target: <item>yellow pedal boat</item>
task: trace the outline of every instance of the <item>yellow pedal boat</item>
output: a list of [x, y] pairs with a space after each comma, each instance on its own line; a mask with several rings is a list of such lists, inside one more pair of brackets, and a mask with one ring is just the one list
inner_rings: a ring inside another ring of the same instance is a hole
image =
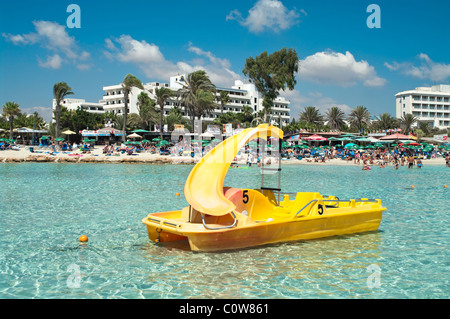
[[[270, 137], [282, 140], [283, 132], [276, 127], [263, 124], [255, 128], [247, 129], [223, 141], [202, 158], [193, 168], [186, 181], [184, 191], [185, 197], [189, 205], [180, 210], [152, 213], [141, 221], [146, 225], [150, 240], [159, 243], [182, 241], [188, 241], [191, 250], [200, 251], [217, 251], [249, 247], [282, 242], [312, 239], [332, 236], [374, 231], [378, 229], [382, 218], [382, 212], [386, 210], [379, 199], [370, 199], [366, 198], [342, 200], [334, 196], [327, 196], [312, 192], [282, 193], [280, 188], [261, 187], [260, 189], [244, 189], [225, 187], [223, 185], [226, 174], [238, 151], [250, 141], [256, 138], [266, 140]], [[263, 160], [261, 170], [272, 170], [279, 174], [282, 168], [264, 167]]]

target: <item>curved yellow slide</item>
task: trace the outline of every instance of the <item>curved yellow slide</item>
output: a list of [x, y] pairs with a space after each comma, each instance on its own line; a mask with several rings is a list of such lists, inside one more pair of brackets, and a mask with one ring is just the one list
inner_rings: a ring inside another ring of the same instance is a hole
[[267, 140], [267, 137], [272, 137], [283, 138], [283, 132], [279, 128], [266, 124], [262, 124], [257, 127], [246, 129], [239, 133], [228, 138], [218, 145], [203, 157], [201, 161], [196, 164], [190, 173], [185, 184], [184, 191], [185, 197], [189, 204], [196, 210], [202, 213], [215, 216], [222, 216], [228, 214], [236, 208], [234, 204], [224, 196], [223, 189], [224, 180], [230, 166], [234, 158], [241, 148], [252, 139], [259, 138]]

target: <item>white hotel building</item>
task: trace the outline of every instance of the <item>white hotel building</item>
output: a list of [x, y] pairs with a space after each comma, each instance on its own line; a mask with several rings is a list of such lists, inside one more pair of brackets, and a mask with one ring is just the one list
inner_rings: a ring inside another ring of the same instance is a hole
[[433, 127], [441, 129], [450, 128], [450, 85], [435, 85], [431, 87], [419, 87], [412, 90], [396, 93], [396, 117], [399, 118], [406, 114], [413, 114], [419, 121], [428, 122]]
[[[79, 108], [88, 112], [101, 114], [104, 113], [104, 107], [103, 102], [101, 99], [98, 103], [92, 102], [87, 102], [83, 99], [67, 98], [62, 100], [62, 106], [66, 107], [69, 111], [74, 111], [78, 109], [76, 108]], [[56, 108], [56, 99], [53, 99], [52, 103], [52, 107], [54, 111]]]
[[[229, 96], [229, 101], [224, 107], [224, 113], [229, 112], [240, 112], [244, 106], [250, 106], [255, 113], [263, 109], [262, 104], [262, 99], [253, 84], [245, 84], [241, 81], [235, 81], [235, 85], [230, 88], [217, 87], [217, 97], [219, 97], [221, 91], [227, 91]], [[123, 112], [124, 104], [124, 96], [121, 84], [102, 87], [105, 92], [102, 100], [104, 111], [111, 111], [120, 114]], [[150, 98], [155, 99], [154, 93], [156, 88], [163, 87], [169, 88], [176, 92], [182, 87], [182, 83], [185, 77], [184, 75], [170, 77], [170, 83], [153, 82], [144, 84], [145, 91], [149, 94]], [[290, 110], [289, 106], [290, 102], [283, 97], [279, 97], [274, 101], [274, 105], [271, 112], [275, 115], [280, 115], [285, 125], [289, 122], [290, 116]], [[129, 113], [138, 113], [137, 100], [137, 96], [143, 91], [137, 88], [133, 88], [129, 97]], [[181, 106], [179, 99], [173, 98], [164, 105], [164, 112], [166, 116], [172, 108], [176, 106], [181, 108], [183, 114], [187, 119], [189, 117]], [[212, 121], [221, 115], [221, 109], [219, 100], [217, 99], [217, 108], [210, 114], [203, 117], [202, 119], [208, 121]]]

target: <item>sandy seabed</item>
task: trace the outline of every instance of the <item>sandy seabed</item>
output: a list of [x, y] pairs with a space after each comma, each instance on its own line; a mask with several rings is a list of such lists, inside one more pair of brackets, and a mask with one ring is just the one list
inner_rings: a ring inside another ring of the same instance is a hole
[[[49, 149], [38, 150], [32, 152], [27, 148], [21, 148], [18, 150], [8, 150], [0, 151], [0, 163], [40, 162], [71, 163], [138, 163], [161, 164], [193, 164], [199, 161], [200, 157], [194, 158], [187, 156], [176, 156], [153, 154], [149, 152], [143, 152], [130, 155], [123, 153], [112, 155], [104, 155], [102, 146], [93, 149], [91, 153], [83, 153], [78, 151], [68, 152], [60, 152], [52, 153]], [[362, 166], [362, 164], [356, 164], [352, 161], [345, 161], [341, 159], [333, 159], [322, 162], [307, 161], [306, 159], [299, 160], [295, 158], [292, 158], [287, 160], [283, 159], [281, 164], [294, 165], [326, 165], [347, 166], [355, 165]], [[427, 159], [423, 160], [423, 165], [441, 165], [445, 167], [445, 159], [441, 157], [439, 158]], [[244, 165], [248, 164], [246, 158], [241, 158], [237, 164]]]

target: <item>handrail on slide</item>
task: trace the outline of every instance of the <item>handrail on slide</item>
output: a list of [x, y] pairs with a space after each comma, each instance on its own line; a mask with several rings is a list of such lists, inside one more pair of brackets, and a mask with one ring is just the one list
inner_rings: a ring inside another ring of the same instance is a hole
[[231, 225], [226, 226], [212, 227], [206, 225], [204, 217], [204, 214], [201, 214], [203, 224], [206, 229], [211, 230], [216, 230], [223, 229], [232, 228], [236, 225], [237, 221], [236, 215], [231, 211], [231, 213], [234, 218], [234, 223]]

